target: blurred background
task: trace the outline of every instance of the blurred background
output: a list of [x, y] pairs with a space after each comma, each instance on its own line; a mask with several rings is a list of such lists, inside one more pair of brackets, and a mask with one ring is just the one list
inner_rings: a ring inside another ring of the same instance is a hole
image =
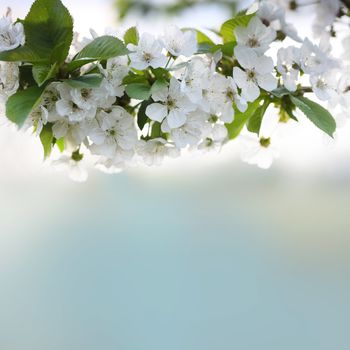
[[[114, 176], [91, 171], [88, 182], [81, 184], [73, 183], [62, 173], [56, 173], [42, 161], [40, 143], [29, 134], [19, 133], [10, 126], [0, 127], [0, 350], [95, 350], [104, 349], [133, 350], [211, 350], [215, 349], [262, 350], [348, 350], [350, 345], [350, 238], [350, 148], [349, 127], [340, 128], [334, 143], [328, 140], [302, 117], [301, 122], [281, 141], [281, 158], [267, 171], [243, 164], [239, 159], [236, 142], [232, 142], [219, 154], [192, 156], [170, 162], [159, 168], [136, 168]], [[142, 29], [156, 31], [170, 21], [182, 26], [216, 27], [230, 15], [226, 6], [212, 2], [170, 15], [141, 15], [138, 11], [128, 14], [121, 23], [113, 0], [64, 0], [75, 18], [77, 30], [87, 35], [91, 26], [102, 34], [108, 25], [120, 32], [136, 22]], [[29, 9], [32, 0], [1, 1], [2, 7], [11, 6], [16, 17], [23, 17]]]

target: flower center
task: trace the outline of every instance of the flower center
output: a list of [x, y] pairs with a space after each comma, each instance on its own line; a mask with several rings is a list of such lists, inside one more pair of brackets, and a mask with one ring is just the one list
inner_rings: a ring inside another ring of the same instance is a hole
[[143, 58], [147, 63], [151, 63], [150, 62], [153, 58], [153, 57], [150, 53], [144, 52], [143, 54]]
[[87, 100], [91, 95], [91, 89], [82, 89], [81, 91], [81, 95], [83, 98], [83, 99]]
[[254, 81], [256, 77], [256, 73], [255, 70], [248, 70], [247, 73], [248, 80], [253, 81]]
[[107, 129], [107, 134], [112, 137], [116, 136], [116, 134], [117, 134], [115, 129], [109, 129], [108, 131]]
[[247, 43], [249, 47], [254, 48], [259, 47], [259, 42], [254, 35], [252, 38], [251, 36], [248, 40], [248, 43]]
[[167, 100], [167, 105], [168, 109], [170, 109], [174, 108], [176, 104], [175, 102], [176, 101], [170, 98]]

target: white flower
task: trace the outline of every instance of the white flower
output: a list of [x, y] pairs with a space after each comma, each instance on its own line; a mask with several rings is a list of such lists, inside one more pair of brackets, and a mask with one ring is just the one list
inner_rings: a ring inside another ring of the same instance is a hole
[[199, 143], [201, 139], [206, 126], [206, 122], [209, 116], [207, 114], [200, 111], [196, 111], [190, 113], [187, 118], [186, 123], [182, 126], [178, 128], [170, 130], [170, 129], [165, 131], [170, 132], [170, 136], [178, 149], [184, 148], [188, 145], [193, 146]]
[[326, 27], [333, 24], [339, 12], [341, 5], [341, 1], [337, 0], [320, 0], [316, 9], [316, 19], [313, 24], [313, 28], [315, 36], [321, 36], [322, 33], [324, 33]]
[[106, 68], [103, 68], [100, 64], [99, 66], [101, 74], [106, 78], [102, 81], [101, 88], [105, 89], [108, 95], [115, 97], [119, 97], [123, 96], [125, 88], [122, 84], [124, 78], [128, 73], [129, 69], [126, 55], [120, 57], [114, 58], [107, 60]]
[[277, 86], [277, 80], [271, 73], [274, 68], [273, 62], [271, 58], [264, 56], [259, 57], [253, 50], [240, 47], [236, 47], [235, 52], [235, 56], [239, 63], [245, 70], [245, 71], [238, 67], [234, 67], [233, 72], [233, 77], [235, 82], [242, 90], [242, 97], [249, 102], [255, 101], [260, 95], [260, 91], [259, 86], [266, 91], [273, 91]]
[[334, 75], [333, 71], [322, 75], [315, 75], [310, 77], [310, 81], [313, 91], [318, 98], [322, 101], [327, 101], [331, 99], [336, 97]]
[[205, 99], [201, 105], [204, 110], [209, 113], [214, 114], [223, 122], [227, 123], [231, 123], [234, 117], [234, 113], [233, 104], [235, 104], [240, 111], [243, 112], [247, 109], [247, 103], [238, 93], [237, 87], [232, 77], [227, 78], [220, 74], [215, 73], [213, 76], [211, 76], [208, 83], [210, 85], [205, 89], [204, 94]]
[[149, 166], [156, 165], [158, 166], [162, 164], [164, 158], [166, 157], [177, 158], [180, 154], [179, 150], [173, 145], [162, 138], [156, 138], [146, 141], [141, 141], [137, 150], [137, 152], [141, 157], [145, 163], [145, 164]]
[[328, 53], [324, 49], [322, 46], [317, 46], [313, 44], [310, 40], [306, 38], [300, 50], [301, 67], [304, 72], [311, 75], [323, 74], [333, 68], [336, 68], [337, 66], [336, 62], [330, 58]]
[[166, 50], [176, 57], [182, 55], [188, 57], [194, 54], [197, 50], [197, 41], [196, 32], [191, 30], [183, 32], [175, 25], [171, 25], [165, 29], [165, 33], [162, 39]]
[[120, 148], [122, 147], [117, 147], [116, 154], [112, 158], [103, 156], [99, 159], [95, 165], [96, 168], [101, 171], [108, 174], [116, 174], [121, 172], [125, 169], [132, 164], [132, 162], [135, 152], [133, 149], [127, 150]]
[[19, 71], [18, 64], [14, 63], [0, 62], [0, 102], [3, 101], [3, 102], [7, 100], [7, 98], [14, 94], [17, 90], [19, 86]]
[[182, 93], [180, 84], [178, 80], [174, 78], [171, 78], [169, 87], [165, 85], [152, 94], [152, 99], [156, 102], [149, 105], [146, 109], [146, 115], [151, 119], [155, 121], [161, 122], [165, 119], [170, 129], [177, 128], [185, 124], [188, 113], [194, 110], [195, 107], [186, 96]]
[[83, 155], [78, 151], [74, 151], [71, 156], [66, 154], [62, 156], [58, 159], [52, 162], [52, 164], [57, 171], [63, 170], [68, 171], [70, 177], [73, 181], [80, 182], [85, 182], [88, 178], [88, 173], [86, 169], [83, 164]]
[[269, 47], [276, 37], [276, 32], [270, 27], [266, 27], [258, 17], [253, 17], [249, 23], [247, 27], [237, 27], [235, 31], [236, 41], [237, 39], [238, 46], [243, 46], [248, 47], [252, 49], [259, 54], [263, 54]]
[[46, 125], [48, 121], [48, 114], [49, 114], [47, 110], [44, 106], [41, 105], [31, 112], [30, 116], [29, 117], [26, 121], [26, 126], [29, 127], [34, 126], [35, 130], [35, 134], [40, 135], [44, 125]]
[[346, 109], [348, 110], [350, 107], [350, 69], [343, 71], [338, 83], [337, 90], [340, 105]]
[[87, 119], [91, 120], [95, 117], [97, 109], [97, 105], [95, 105], [93, 96], [91, 93], [91, 89], [81, 89], [83, 90], [74, 89], [63, 83], [58, 85], [56, 87], [60, 94], [61, 99], [56, 102], [56, 108], [57, 112], [61, 117], [65, 117], [71, 122], [80, 122]]
[[0, 19], [0, 52], [5, 51], [11, 50], [16, 48], [19, 46], [24, 44], [24, 34], [23, 25], [20, 23], [13, 24], [11, 17], [11, 11], [12, 10], [8, 9], [7, 15]]
[[291, 38], [296, 41], [300, 42], [301, 40], [297, 33], [297, 32], [293, 25], [286, 22], [284, 9], [272, 3], [267, 1], [263, 1], [259, 6], [259, 11], [258, 9], [257, 15], [265, 26], [273, 28], [274, 30], [287, 36]]
[[117, 154], [118, 148], [125, 150], [132, 150], [135, 146], [137, 142], [137, 132], [134, 123], [134, 118], [120, 106], [116, 106], [107, 112], [102, 110], [98, 114], [96, 118], [93, 122], [93, 126], [88, 135], [93, 144], [89, 149], [95, 154], [97, 154], [112, 158]]
[[277, 56], [277, 70], [282, 76], [284, 86], [290, 91], [294, 92], [297, 88], [297, 81], [299, 77], [300, 67], [299, 68], [300, 62], [300, 51], [298, 48], [290, 46], [291, 47], [283, 48], [279, 49]]
[[130, 59], [131, 61], [130, 66], [139, 70], [143, 70], [150, 66], [154, 68], [164, 67], [168, 59], [162, 54], [162, 47], [160, 41], [155, 39], [153, 36], [147, 33], [143, 33], [141, 37], [137, 46], [130, 44], [128, 45], [128, 49], [133, 52], [129, 54]]
[[209, 83], [210, 70], [208, 66], [208, 63], [204, 61], [202, 57], [194, 57], [186, 66], [185, 70], [181, 77], [181, 91], [194, 103], [198, 103], [202, 100], [203, 96], [203, 91]]
[[54, 135], [56, 139], [60, 139], [64, 137], [68, 147], [75, 148], [81, 144], [86, 138], [91, 128], [91, 121], [85, 120], [81, 122], [77, 123], [73, 123], [69, 122], [66, 118], [62, 118], [55, 121], [51, 121], [53, 122], [52, 130]]
[[269, 138], [259, 137], [253, 133], [248, 135], [240, 136], [239, 140], [241, 148], [241, 160], [250, 164], [254, 164], [263, 169], [267, 169], [271, 167], [273, 160], [279, 156], [279, 153], [274, 147], [271, 143], [271, 139]]

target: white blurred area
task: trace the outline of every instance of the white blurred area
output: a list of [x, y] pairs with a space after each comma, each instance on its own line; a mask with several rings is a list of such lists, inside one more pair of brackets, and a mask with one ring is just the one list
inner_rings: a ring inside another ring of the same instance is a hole
[[[300, 114], [300, 123], [289, 122], [287, 130], [280, 131], [277, 146], [280, 151], [280, 157], [273, 166], [280, 168], [287, 172], [299, 171], [319, 174], [326, 171], [346, 173], [350, 172], [350, 125], [338, 129], [335, 140], [331, 139], [322, 133]], [[225, 11], [214, 3], [206, 7], [200, 6], [184, 12], [174, 17], [155, 16], [128, 16], [125, 22], [118, 25], [113, 0], [93, 0], [79, 1], [66, 0], [64, 2], [71, 12], [75, 21], [75, 30], [85, 36], [89, 36], [89, 29], [92, 28], [102, 35], [106, 28], [111, 28], [121, 35], [129, 27], [137, 24], [141, 31], [145, 30], [156, 34], [168, 23], [173, 22], [182, 27], [194, 27], [203, 29], [216, 28], [228, 17]], [[54, 177], [63, 175], [52, 173], [49, 165], [42, 162], [42, 152], [39, 140], [27, 133], [17, 132], [14, 127], [0, 126], [0, 162], [1, 166], [0, 179], [6, 178], [25, 177], [49, 176]], [[209, 163], [234, 162], [238, 172], [241, 166], [237, 144], [233, 141], [219, 154], [205, 155], [201, 157], [188, 155], [177, 160], [169, 162], [162, 167], [152, 170], [139, 168], [140, 172], [149, 171], [158, 173], [170, 170], [175, 172], [185, 166], [194, 168], [201, 172], [203, 164]], [[20, 18], [25, 16], [31, 6], [31, 0], [11, 0], [9, 5], [12, 7], [14, 16]], [[296, 24], [302, 35], [310, 34], [309, 18], [295, 17], [291, 19]], [[278, 117], [272, 110], [264, 122], [267, 129], [270, 122]], [[3, 1], [3, 11], [6, 5]], [[246, 0], [245, 5], [250, 3]], [[241, 3], [241, 7], [245, 4]]]

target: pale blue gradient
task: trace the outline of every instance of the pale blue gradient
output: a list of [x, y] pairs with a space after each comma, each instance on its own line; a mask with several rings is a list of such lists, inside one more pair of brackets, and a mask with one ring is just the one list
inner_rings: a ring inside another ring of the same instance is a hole
[[[0, 268], [0, 349], [13, 350], [31, 349], [40, 350], [110, 349], [133, 350], [261, 349], [272, 350], [347, 350], [349, 346], [348, 326], [350, 321], [349, 248], [350, 224], [347, 215], [349, 204], [349, 181], [340, 183], [330, 176], [307, 182], [296, 175], [284, 182], [281, 172], [268, 173], [243, 166], [238, 172], [234, 166], [211, 170], [204, 168], [206, 175], [202, 176], [185, 170], [180, 174], [145, 179], [141, 173], [128, 173], [112, 177], [99, 175], [82, 186], [63, 181], [19, 184], [11, 195], [18, 208], [6, 208], [4, 201], [10, 202], [9, 197], [2, 198], [3, 228], [10, 213], [17, 212], [18, 216], [2, 236], [3, 243], [16, 237], [16, 244], [22, 246], [19, 254], [11, 253]], [[34, 206], [27, 216], [25, 206]], [[337, 212], [331, 212], [333, 205], [338, 206]], [[278, 228], [279, 222], [285, 225], [285, 229]], [[293, 186], [293, 191], [287, 190], [286, 186]]]
[[[283, 167], [282, 161], [266, 172], [243, 164], [232, 157], [217, 155], [215, 163], [211, 158], [189, 160], [151, 171], [136, 169], [113, 177], [93, 172], [88, 182], [80, 185], [69, 181], [63, 174], [53, 174], [43, 171], [41, 163], [41, 147], [21, 134], [8, 132], [0, 153], [0, 350], [294, 350], [349, 350], [350, 296], [350, 171], [347, 147], [339, 157], [327, 150], [321, 162], [323, 167], [315, 167], [316, 158], [304, 144], [305, 162], [313, 165], [303, 168]], [[88, 0], [82, 8], [80, 1], [67, 0], [80, 29], [89, 26], [101, 28], [110, 22], [101, 20], [106, 7], [111, 1]], [[9, 0], [20, 17], [30, 6], [31, 0]], [[95, 3], [96, 23], [90, 17]], [[298, 159], [297, 144], [290, 147]]]

